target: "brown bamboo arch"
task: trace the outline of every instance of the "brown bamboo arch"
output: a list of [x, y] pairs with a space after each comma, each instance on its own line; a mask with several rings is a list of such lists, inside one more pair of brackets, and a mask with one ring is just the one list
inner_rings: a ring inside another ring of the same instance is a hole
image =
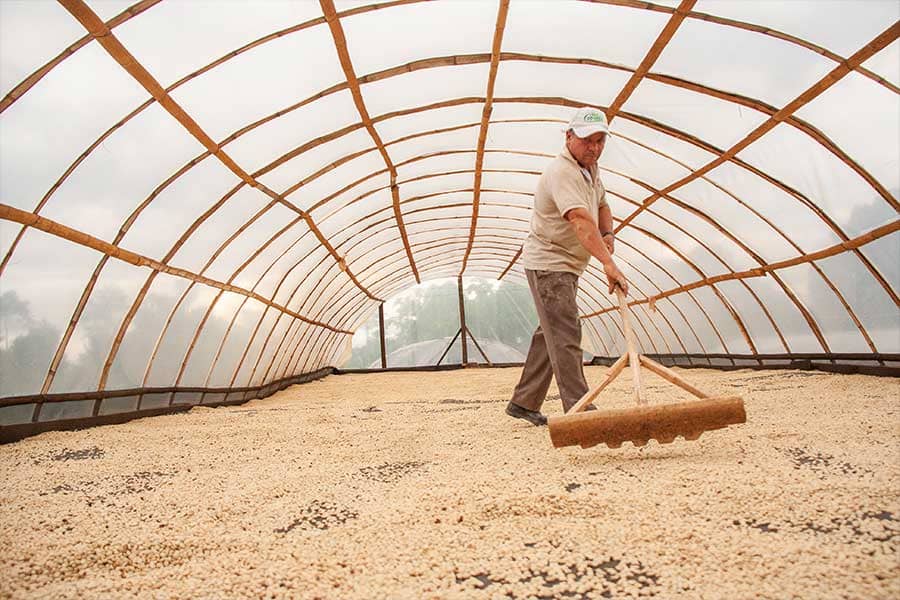
[[[853, 245], [853, 243], [852, 242], [866, 236], [860, 236], [860, 238], [856, 238], [853, 240], [848, 240], [849, 244], [848, 243], [842, 244], [840, 246], [845, 249], [834, 252], [836, 253], [846, 251], [853, 251], [857, 248], [864, 243], [868, 243], [865, 241], [863, 242], [858, 245]], [[223, 153], [220, 155], [213, 151], [213, 149], [208, 146], [207, 145], [208, 150], [209, 150], [207, 155], [210, 153], [215, 154], [219, 160], [223, 161], [223, 164], [227, 164], [225, 165], [228, 166], [225, 159], [224, 160], [223, 156], [228, 156]], [[892, 290], [891, 290], [890, 286], [887, 286], [886, 282], [883, 281], [883, 279], [881, 279], [883, 287], [890, 293], [896, 304], [896, 302], [897, 302], [895, 293], [894, 295]], [[858, 62], [860, 64], [856, 64], [855, 66], [851, 64], [846, 66], [847, 69], [854, 69], [858, 67], [865, 59], [863, 58], [864, 59], [859, 59]], [[614, 2], [614, 3], [621, 4], [630, 5], [645, 4], [647, 3], [634, 3], [628, 2], [622, 3], [618, 2]], [[105, 254], [102, 260], [104, 265], [106, 260], [110, 254]], [[96, 278], [93, 278], [92, 282], [89, 282], [88, 287], [90, 288], [96, 280]], [[86, 298], [83, 297], [82, 302], [79, 304], [82, 308], [85, 302], [86, 302]], [[814, 254], [819, 254], [823, 252], [826, 252], [832, 250], [830, 249], [825, 249], [827, 250], [820, 251], [820, 253], [811, 253]], [[845, 67], [843, 64], [842, 66], [837, 68], [834, 72], [836, 72]], [[269, 193], [269, 194], [271, 198], [274, 193], [270, 193], [269, 192], [264, 190], [263, 189], [264, 193]], [[76, 5], [81, 3], [75, 2], [74, 1], [67, 4], [71, 4]], [[482, 119], [482, 127], [485, 127], [485, 121], [486, 120]], [[889, 233], [891, 233], [897, 229], [894, 229], [883, 235], [887, 235]], [[871, 239], [877, 239], [879, 238], [877, 237], [882, 237], [880, 233], [876, 237]], [[5, 260], [8, 260], [8, 258], [11, 254], [12, 250], [11, 249], [9, 254], [7, 254], [7, 259]], [[789, 262], [791, 261], [782, 261], [782, 263], [774, 263], [776, 264], [780, 264]], [[473, 226], [472, 230], [474, 234], [474, 218], [473, 220]], [[640, 207], [638, 211], [636, 212], [638, 212], [644, 208], [646, 207]], [[859, 53], [858, 52], [856, 56], [855, 54], [852, 58], [856, 58]], [[245, 179], [244, 181], [247, 183], [253, 184]], [[893, 39], [896, 39], [896, 33], [894, 33], [894, 35]], [[665, 195], [661, 193], [660, 197], [665, 197]], [[861, 260], [863, 260], [860, 253], [856, 253], [861, 257]], [[101, 23], [102, 27], [107, 27], [107, 26]], [[896, 23], [893, 29], [897, 29]], [[845, 304], [845, 308], [849, 308], [849, 306]], [[870, 271], [872, 271], [872, 268], [869, 264]], [[26, 227], [23, 227], [22, 232], [24, 232], [25, 228]], [[775, 268], [772, 268], [771, 271], [774, 272]], [[854, 322], [855, 320], [859, 326], [858, 322], [854, 317]], [[273, 202], [278, 201], [273, 198]], [[474, 239], [474, 235], [469, 239]], [[102, 264], [98, 267], [102, 269]], [[492, 62], [495, 60], [492, 56]], [[184, 117], [190, 118], [186, 115], [184, 115]], [[327, 240], [325, 240], [324, 243], [327, 244]], [[774, 265], [769, 265], [770, 267], [774, 267]], [[337, 335], [339, 333], [337, 332], [333, 332]], [[659, 7], [658, 8], [662, 9], [665, 7]], [[878, 50], [875, 50], [871, 52], [873, 53]], [[795, 106], [795, 111], [797, 109], [796, 108], [800, 108]], [[99, 274], [99, 271], [94, 272], [98, 274]], [[58, 365], [58, 361], [56, 361], [57, 367]], [[141, 4], [148, 4], [146, 3], [138, 3]], [[397, 3], [389, 3], [392, 4], [399, 4]], [[108, 28], [106, 30], [108, 35]], [[784, 118], [783, 118], [782, 120], [788, 120]], [[894, 200], [895, 205], [896, 204], [896, 200]], [[896, 223], [892, 224], [890, 225], [896, 225]], [[350, 274], [351, 279], [352, 278], [352, 274]], [[238, 174], [240, 177], [240, 173], [235, 173]], [[259, 187], [258, 184], [257, 186], [253, 186], [255, 187]], [[152, 6], [152, 3], [148, 5]], [[339, 17], [335, 17], [336, 20]], [[102, 29], [98, 30], [102, 32]], [[821, 89], [820, 91], [817, 93], [821, 93]], [[20, 231], [20, 236], [18, 237], [21, 237], [21, 233]], [[831, 248], [836, 248], [837, 246], [833, 247]], [[411, 253], [410, 255], [410, 261], [411, 259]], [[0, 270], [2, 270], [2, 267], [0, 267]], [[158, 272], [160, 271], [154, 271], [155, 272], [153, 273]], [[284, 314], [283, 310], [281, 314]], [[775, 119], [774, 115], [772, 118]], [[798, 260], [796, 259], [790, 259], [793, 260]], [[4, 261], [4, 265], [5, 263], [7, 261]], [[3, 110], [1, 109], [0, 109], [1, 112]], [[872, 241], [870, 238], [870, 240], [867, 241]], [[340, 261], [337, 263], [340, 264]], [[224, 288], [219, 288], [223, 289], [224, 292]], [[687, 16], [691, 16], [693, 15], [689, 15]], [[96, 35], [94, 34], [92, 33], [92, 35]], [[15, 219], [11, 219], [9, 220], [13, 220]], [[875, 232], [871, 232], [869, 233], [873, 233]], [[470, 246], [471, 248], [471, 244], [470, 242]], [[511, 267], [512, 263], [510, 263]], [[507, 267], [507, 271], [509, 270]], [[265, 310], [268, 310], [268, 306], [267, 309]], [[496, 59], [499, 60], [499, 59], [500, 58]], [[178, 120], [181, 121], [181, 119]], [[206, 156], [202, 157], [205, 158], [205, 157]], [[21, 221], [20, 221], [18, 222], [23, 222]], [[628, 222], [624, 223], [627, 224], [627, 223]], [[194, 283], [190, 284], [193, 285], [193, 284]], [[358, 82], [357, 85], [358, 87]], [[482, 149], [483, 151], [483, 146]]]

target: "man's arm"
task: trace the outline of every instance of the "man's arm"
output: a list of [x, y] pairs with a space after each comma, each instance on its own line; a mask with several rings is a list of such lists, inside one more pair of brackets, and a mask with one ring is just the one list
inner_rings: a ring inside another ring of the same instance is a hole
[[602, 264], [609, 283], [609, 293], [613, 293], [616, 284], [620, 285], [624, 292], [628, 294], [628, 284], [623, 275], [614, 262], [609, 250], [603, 240], [598, 229], [586, 209], [578, 207], [565, 212], [565, 218], [573, 228], [580, 242], [590, 254], [599, 260]]
[[602, 238], [610, 254], [614, 254], [614, 244], [613, 219], [610, 207], [608, 205], [604, 205], [599, 208], [598, 215], [598, 227]]

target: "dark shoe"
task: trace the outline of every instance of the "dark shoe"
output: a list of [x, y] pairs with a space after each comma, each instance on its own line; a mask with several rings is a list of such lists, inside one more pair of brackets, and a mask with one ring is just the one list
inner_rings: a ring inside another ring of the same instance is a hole
[[512, 417], [526, 420], [537, 426], [547, 425], [547, 418], [538, 411], [529, 410], [519, 406], [510, 401], [506, 408], [506, 414]]

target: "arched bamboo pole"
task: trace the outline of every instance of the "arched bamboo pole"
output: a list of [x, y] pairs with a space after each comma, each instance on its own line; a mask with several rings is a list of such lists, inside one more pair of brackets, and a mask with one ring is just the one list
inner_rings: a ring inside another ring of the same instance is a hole
[[611, 124], [621, 108], [630, 97], [641, 81], [645, 77], [676, 32], [685, 18], [692, 10], [697, 0], [682, 0], [679, 5], [673, 12], [670, 18], [641, 62], [609, 107], [606, 112], [608, 120]]
[[633, 218], [662, 195], [669, 193], [689, 183], [735, 156], [741, 151], [785, 120], [847, 75], [852, 69], [892, 43], [900, 36], [900, 22], [896, 22], [847, 60], [847, 62], [838, 66], [784, 107], [711, 162], [663, 189], [660, 194], [652, 194], [642, 203], [642, 207], [624, 219], [616, 231], [629, 224]]
[[419, 280], [418, 271], [407, 240], [405, 228], [399, 206], [399, 189], [396, 183], [397, 172], [381, 138], [374, 126], [363, 99], [360, 88], [349, 54], [343, 28], [332, 0], [319, 0], [332, 35], [340, 62], [345, 75], [348, 86], [363, 124], [375, 143], [390, 173], [394, 212], [400, 234], [410, 263], [410, 267], [417, 281]]
[[493, 39], [486, 93], [477, 144], [474, 175], [472, 205], [472, 214], [469, 238], [469, 243], [462, 260], [459, 276], [462, 277], [465, 272], [475, 235], [477, 226], [481, 189], [485, 144], [493, 106], [494, 89], [498, 70], [502, 42], [509, 6], [509, 0], [499, 0], [498, 10]]
[[[729, 303], [723, 298], [717, 289], [713, 286], [714, 291], [723, 303], [726, 308], [732, 315], [735, 318], [736, 322], [743, 333], [750, 349], [756, 348], [755, 347], [740, 318]], [[370, 217], [378, 212], [370, 213], [366, 218]], [[696, 266], [691, 266], [697, 271]], [[680, 257], [684, 256], [676, 253]], [[537, 174], [533, 172], [530, 174]], [[468, 191], [467, 189], [462, 191]], [[720, 335], [720, 340], [722, 339]]]
[[[195, 138], [213, 154], [227, 168], [249, 185], [261, 191], [274, 200], [279, 202], [305, 216], [305, 214], [247, 173], [226, 154], [202, 129], [128, 51], [89, 7], [81, 0], [58, 0], [62, 5], [81, 23], [110, 55], [114, 59], [143, 87]], [[320, 232], [317, 236], [325, 247], [331, 248]], [[306, 216], [310, 228], [317, 232], [315, 224]], [[341, 263], [343, 259], [334, 253], [335, 262]], [[347, 271], [348, 276], [354, 279], [353, 273]]]

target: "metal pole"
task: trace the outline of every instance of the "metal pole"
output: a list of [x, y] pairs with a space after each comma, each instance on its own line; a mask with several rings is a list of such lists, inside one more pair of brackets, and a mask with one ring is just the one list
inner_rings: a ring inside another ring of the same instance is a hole
[[459, 305], [462, 353], [462, 365], [464, 366], [468, 363], [467, 350], [467, 332], [465, 316], [463, 282], [462, 275], [458, 279], [458, 298]]
[[381, 366], [383, 369], [387, 367], [385, 338], [384, 315], [384, 303], [380, 304], [378, 309], [379, 319], [380, 350], [381, 354]]

